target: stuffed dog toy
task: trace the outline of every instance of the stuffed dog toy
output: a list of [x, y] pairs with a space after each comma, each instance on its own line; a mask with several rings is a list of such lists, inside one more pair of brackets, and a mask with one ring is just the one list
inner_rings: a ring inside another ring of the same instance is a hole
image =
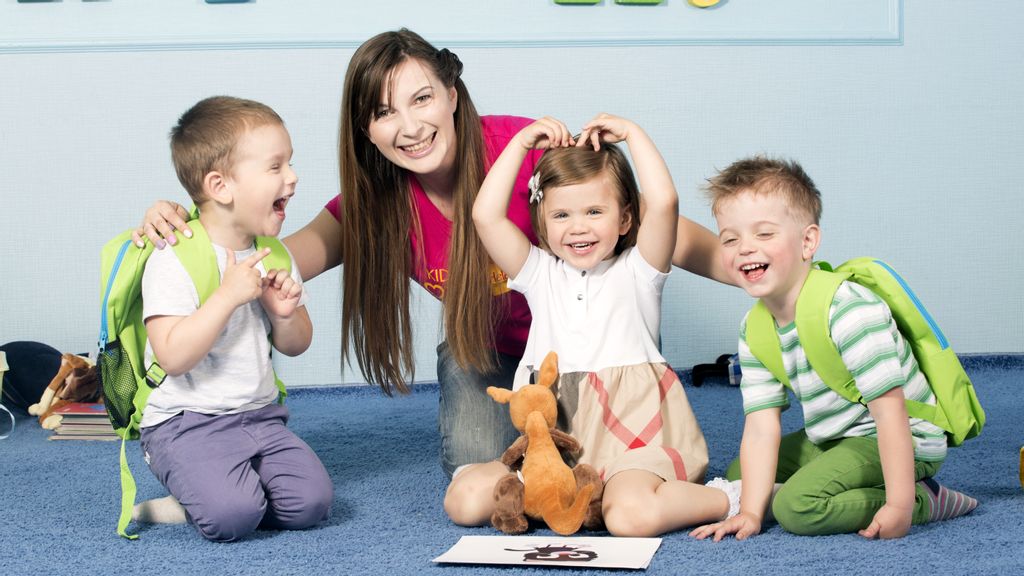
[[[528, 518], [543, 520], [553, 531], [563, 535], [572, 535], [584, 525], [594, 530], [602, 525], [601, 510], [602, 481], [594, 467], [581, 463], [571, 468], [565, 463], [558, 448], [578, 453], [580, 446], [576, 439], [555, 428], [557, 413], [557, 401], [551, 388], [558, 379], [557, 355], [551, 351], [542, 363], [537, 383], [524, 386], [515, 392], [488, 386], [487, 393], [499, 403], [509, 404], [512, 423], [522, 434], [505, 452], [500, 460], [514, 471], [499, 479], [494, 491], [496, 507], [491, 519], [493, 526], [504, 533], [519, 534], [528, 530]], [[515, 471], [521, 464], [521, 478]]]
[[101, 387], [95, 365], [85, 358], [74, 354], [64, 353], [61, 357], [60, 368], [43, 393], [39, 402], [28, 407], [29, 414], [37, 416], [42, 427], [46, 429], [55, 429], [60, 423], [60, 416], [52, 414], [57, 408], [73, 402], [101, 402]]

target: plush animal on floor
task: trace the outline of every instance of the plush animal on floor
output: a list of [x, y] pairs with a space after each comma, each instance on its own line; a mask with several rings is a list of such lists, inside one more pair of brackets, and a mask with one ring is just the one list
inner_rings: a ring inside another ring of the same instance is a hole
[[73, 402], [101, 402], [101, 388], [97, 370], [94, 364], [86, 358], [73, 354], [66, 353], [61, 356], [60, 367], [41, 397], [39, 402], [28, 407], [29, 414], [37, 416], [42, 427], [46, 429], [55, 429], [60, 423], [61, 417], [52, 413], [58, 408]]
[[499, 480], [494, 490], [496, 507], [491, 519], [493, 526], [504, 533], [519, 534], [528, 530], [528, 518], [543, 520], [554, 532], [570, 536], [584, 526], [593, 530], [602, 527], [601, 500], [603, 485], [598, 472], [589, 464], [578, 464], [572, 469], [564, 462], [559, 448], [578, 453], [580, 446], [575, 438], [555, 428], [557, 416], [557, 401], [551, 388], [558, 379], [557, 355], [551, 351], [542, 363], [537, 383], [524, 386], [514, 392], [502, 388], [488, 387], [487, 393], [498, 402], [509, 404], [512, 423], [522, 434], [505, 452], [500, 460], [514, 471]]

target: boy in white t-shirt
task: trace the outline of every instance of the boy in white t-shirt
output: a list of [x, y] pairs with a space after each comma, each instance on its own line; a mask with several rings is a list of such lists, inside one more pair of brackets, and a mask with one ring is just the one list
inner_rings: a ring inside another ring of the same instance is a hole
[[136, 506], [136, 520], [156, 521], [187, 517], [205, 538], [217, 541], [238, 540], [259, 527], [303, 530], [327, 518], [334, 491], [325, 468], [310, 447], [287, 428], [288, 410], [276, 401], [279, 394], [271, 361], [271, 346], [290, 357], [303, 353], [311, 343], [312, 331], [300, 278], [293, 259], [290, 275], [286, 270], [265, 270], [261, 261], [270, 251], [253, 244], [258, 236], [278, 236], [285, 217], [285, 207], [294, 194], [297, 177], [290, 165], [293, 147], [282, 120], [269, 106], [229, 96], [203, 99], [181, 116], [171, 133], [172, 156], [179, 179], [199, 209], [199, 219], [213, 244], [221, 274], [221, 284], [200, 307], [197, 289], [173, 250], [154, 250], [142, 276], [143, 315], [148, 335], [146, 365], [158, 358], [167, 378], [151, 392], [141, 423], [141, 440], [147, 464], [172, 496]]

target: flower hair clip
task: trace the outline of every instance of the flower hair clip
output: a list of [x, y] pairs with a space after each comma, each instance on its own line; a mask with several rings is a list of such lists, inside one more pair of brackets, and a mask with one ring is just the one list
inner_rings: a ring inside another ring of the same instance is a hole
[[540, 179], [539, 177], [539, 173], [534, 173], [528, 181], [528, 189], [530, 193], [529, 199], [529, 203], [539, 203], [543, 198], [543, 190], [539, 186]]

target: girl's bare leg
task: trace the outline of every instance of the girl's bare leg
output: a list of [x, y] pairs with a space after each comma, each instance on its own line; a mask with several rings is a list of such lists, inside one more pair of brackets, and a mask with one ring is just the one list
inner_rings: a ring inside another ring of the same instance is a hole
[[723, 491], [700, 484], [676, 480], [666, 481], [651, 472], [640, 470], [626, 470], [616, 474], [605, 483], [603, 509], [605, 523], [608, 530], [613, 536], [634, 537], [651, 537], [677, 530], [724, 519], [729, 511], [729, 499]]

